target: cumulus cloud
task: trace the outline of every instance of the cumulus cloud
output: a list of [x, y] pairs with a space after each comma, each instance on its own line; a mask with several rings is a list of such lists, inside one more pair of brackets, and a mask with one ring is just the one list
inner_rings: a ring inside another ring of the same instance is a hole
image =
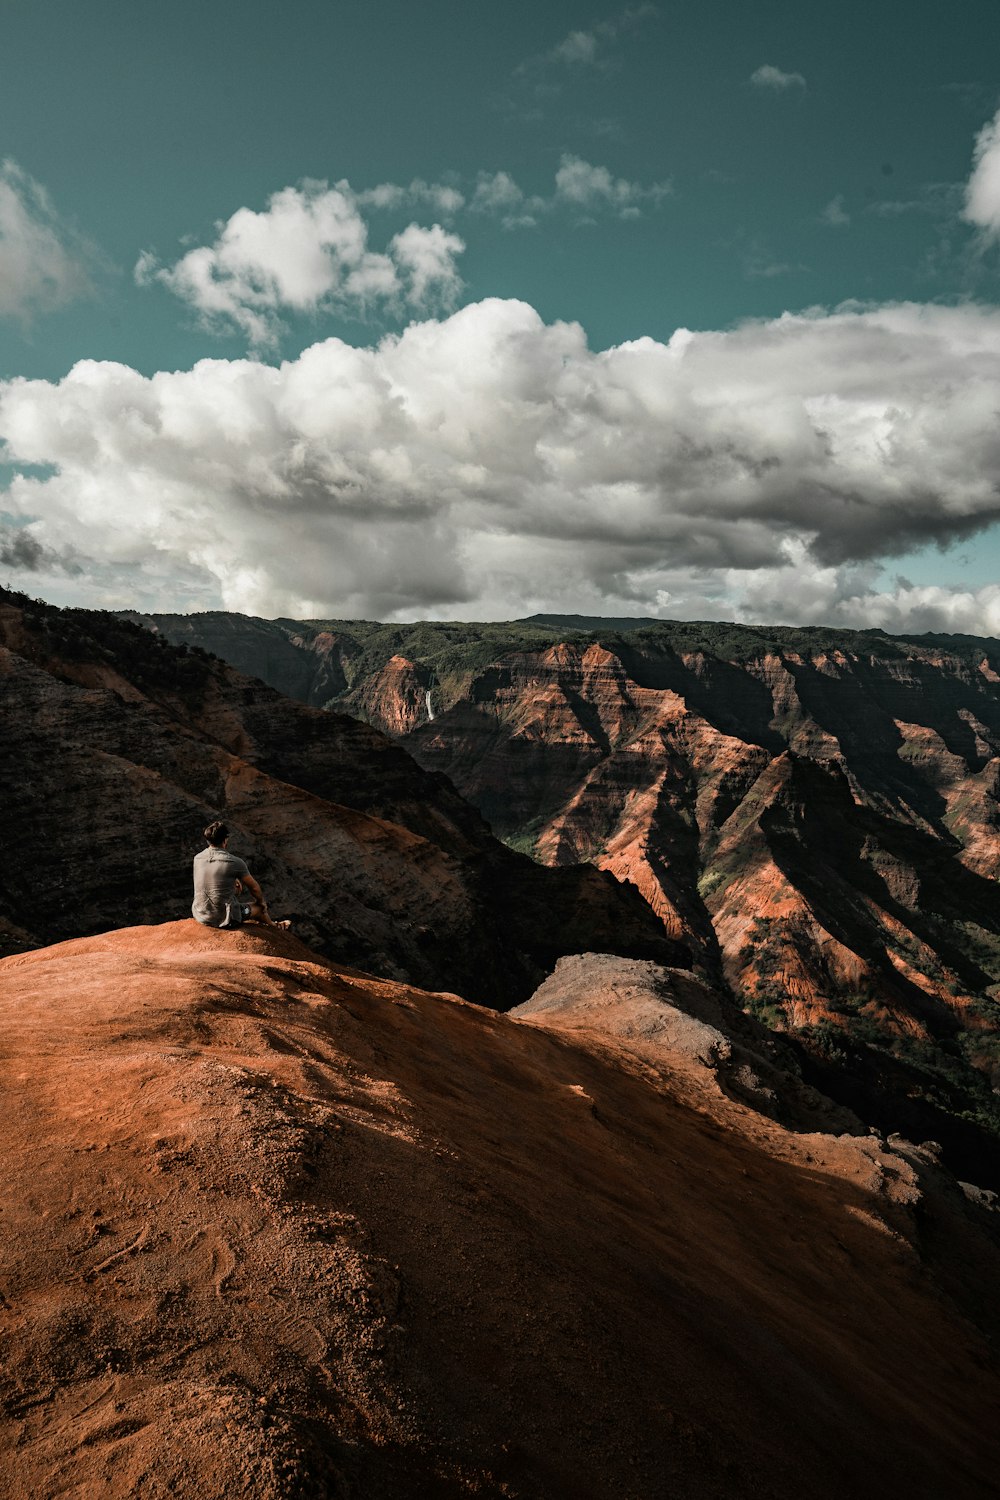
[[750, 77], [750, 83], [755, 87], [776, 92], [783, 92], [806, 89], [806, 80], [802, 74], [797, 72], [786, 72], [770, 64], [764, 64], [756, 69]]
[[424, 307], [433, 288], [443, 292], [441, 306], [450, 306], [461, 282], [453, 258], [465, 248], [461, 240], [436, 225], [428, 229], [415, 224], [394, 237], [386, 252], [374, 252], [368, 248], [368, 229], [350, 184], [307, 181], [272, 194], [263, 213], [243, 207], [221, 226], [215, 244], [193, 248], [172, 266], [164, 267], [147, 251], [139, 257], [134, 277], [141, 286], [158, 281], [193, 308], [208, 327], [223, 330], [238, 327], [256, 347], [274, 344], [282, 328], [282, 314], [340, 310], [363, 315], [372, 305]]
[[841, 625], [851, 628], [881, 628], [890, 634], [933, 632], [1000, 636], [1000, 584], [986, 585], [974, 590], [952, 589], [939, 584], [916, 585], [899, 575], [885, 588], [883, 571], [873, 564], [822, 568], [800, 543], [790, 539], [783, 543], [778, 565], [740, 578], [732, 574], [727, 577], [739, 618], [749, 622]]
[[646, 185], [615, 176], [604, 165], [595, 165], [576, 155], [564, 152], [556, 173], [551, 196], [527, 195], [508, 171], [480, 172], [469, 202], [470, 213], [499, 217], [505, 229], [534, 227], [542, 216], [568, 210], [577, 214], [611, 213], [623, 218], [639, 217], [644, 207], [657, 205], [672, 194], [673, 188], [669, 181]]
[[538, 195], [527, 196], [508, 171], [500, 170], [492, 173], [483, 171], [479, 173], [469, 205], [470, 212], [498, 216], [504, 229], [531, 228], [537, 224], [539, 216], [547, 212], [551, 204]]
[[[508, 616], [557, 607], [595, 612], [864, 621], [946, 618], [945, 597], [900, 587], [890, 601], [877, 585], [882, 561], [928, 542], [945, 545], [999, 520], [1000, 310], [967, 305], [855, 308], [748, 323], [730, 332], [679, 332], [666, 344], [647, 338], [595, 353], [578, 324], [547, 324], [522, 302], [487, 300], [360, 349], [330, 338], [278, 367], [247, 360], [205, 360], [189, 371], [144, 376], [123, 365], [83, 361], [59, 384], [18, 378], [0, 386], [0, 429], [9, 463], [54, 468], [15, 477], [3, 502], [6, 512], [33, 519], [32, 537], [87, 569], [73, 596], [103, 603], [226, 608], [290, 616]], [[980, 630], [992, 619], [992, 596], [980, 593], [951, 615]]]
[[673, 192], [670, 182], [655, 183], [648, 186], [614, 177], [608, 168], [594, 165], [577, 156], [567, 153], [562, 156], [555, 180], [556, 201], [589, 211], [599, 207], [608, 207], [626, 218], [638, 215], [643, 204], [659, 202]]
[[[255, 350], [276, 347], [289, 315], [339, 313], [365, 319], [371, 312], [397, 319], [407, 312], [448, 311], [457, 304], [463, 285], [457, 262], [466, 244], [453, 229], [413, 222], [393, 235], [383, 250], [371, 249], [365, 212], [396, 212], [426, 205], [449, 221], [462, 211], [499, 218], [504, 229], [528, 228], [560, 208], [593, 215], [602, 212], [637, 218], [644, 206], [657, 204], [673, 190], [668, 182], [645, 185], [621, 178], [576, 156], [563, 155], [550, 196], [526, 195], [508, 171], [480, 172], [467, 197], [455, 184], [414, 179], [408, 186], [386, 183], [357, 192], [346, 182], [305, 181], [272, 194], [263, 211], [243, 207], [218, 226], [216, 241], [191, 248], [172, 265], [164, 265], [151, 250], [140, 253], [133, 271], [138, 286], [163, 285], [196, 312], [204, 327], [217, 333], [242, 332]], [[0, 230], [4, 200], [0, 195]]]
[[994, 117], [980, 130], [974, 146], [973, 167], [966, 189], [963, 217], [983, 230], [992, 238], [1000, 237], [1000, 109]]
[[408, 301], [417, 308], [424, 308], [432, 301], [439, 305], [450, 306], [456, 301], [462, 285], [454, 259], [465, 250], [464, 242], [456, 235], [446, 231], [439, 225], [427, 228], [412, 224], [393, 238], [390, 248], [394, 260], [406, 277]]
[[36, 314], [48, 312], [92, 292], [91, 270], [97, 254], [92, 247], [59, 217], [46, 190], [9, 158], [0, 165], [0, 317], [16, 317], [26, 321]]

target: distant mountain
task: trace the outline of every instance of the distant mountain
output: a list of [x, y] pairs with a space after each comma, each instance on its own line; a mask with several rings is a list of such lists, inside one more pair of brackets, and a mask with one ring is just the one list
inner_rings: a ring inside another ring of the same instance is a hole
[[568, 632], [625, 631], [647, 627], [656, 623], [655, 617], [614, 617], [588, 616], [573, 614], [543, 614], [539, 613], [524, 618], [515, 623], [551, 627], [564, 634]]
[[801, 1039], [816, 1078], [879, 1120], [880, 1100], [894, 1098], [883, 1123], [905, 1106], [909, 1130], [952, 1142], [1000, 1132], [1000, 843], [1000, 642], [964, 636], [891, 637], [880, 631], [748, 626], [711, 622], [629, 622], [630, 629], [560, 630], [557, 617], [485, 625], [256, 621], [234, 616], [150, 617], [163, 634], [227, 651], [226, 634], [239, 643], [243, 666], [291, 689], [276, 658], [252, 654], [261, 632], [282, 640], [294, 662], [337, 659], [344, 684], [329, 701], [398, 737], [425, 768], [443, 772], [507, 842], [551, 866], [586, 859], [637, 885], [672, 937], [693, 946], [701, 973], [756, 1014]]
[[194, 648], [177, 647], [126, 620], [101, 612], [61, 610], [0, 590], [0, 775], [4, 860], [0, 878], [0, 937], [8, 951], [119, 926], [183, 915], [190, 910], [190, 863], [206, 821], [221, 815], [233, 826], [233, 848], [248, 859], [277, 912], [294, 916], [296, 931], [320, 950], [348, 963], [501, 1007], [525, 997], [559, 956], [592, 944], [684, 960], [633, 888], [589, 867], [550, 872], [499, 843], [443, 776], [422, 770], [404, 750], [358, 719], [305, 707]]

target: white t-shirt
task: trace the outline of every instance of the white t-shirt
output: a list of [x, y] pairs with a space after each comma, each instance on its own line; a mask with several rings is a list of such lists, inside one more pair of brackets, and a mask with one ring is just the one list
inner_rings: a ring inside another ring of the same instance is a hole
[[235, 889], [235, 881], [250, 873], [245, 861], [221, 847], [209, 846], [196, 856], [193, 861], [194, 895], [192, 914], [200, 923], [215, 927], [238, 926], [243, 917], [241, 911], [231, 915], [231, 908], [240, 906]]

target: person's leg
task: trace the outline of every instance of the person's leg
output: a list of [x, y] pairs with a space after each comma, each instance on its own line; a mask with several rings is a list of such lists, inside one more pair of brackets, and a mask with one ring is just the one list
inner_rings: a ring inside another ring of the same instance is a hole
[[289, 920], [276, 921], [271, 918], [267, 910], [258, 902], [254, 900], [250, 904], [248, 916], [245, 920], [258, 922], [262, 924], [283, 930], [289, 929], [291, 925]]

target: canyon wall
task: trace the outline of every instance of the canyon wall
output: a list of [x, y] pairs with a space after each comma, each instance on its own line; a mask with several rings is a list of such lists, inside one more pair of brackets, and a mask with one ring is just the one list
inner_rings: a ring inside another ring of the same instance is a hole
[[503, 846], [443, 776], [422, 770], [404, 750], [358, 719], [303, 706], [196, 650], [175, 647], [133, 624], [100, 612], [64, 611], [0, 592], [0, 795], [3, 807], [4, 867], [0, 877], [0, 939], [7, 951], [189, 911], [192, 860], [206, 822], [221, 816], [232, 826], [232, 849], [246, 858], [274, 907], [317, 949], [367, 969], [505, 1007], [529, 992], [560, 955], [592, 944], [683, 961], [635, 890], [590, 866], [551, 871]]
[[[671, 938], [689, 945], [701, 973], [763, 1019], [802, 1038], [818, 1077], [851, 1076], [872, 1111], [884, 1090], [920, 1101], [926, 1131], [963, 1133], [975, 1122], [1000, 1130], [995, 1091], [1000, 1082], [1000, 898], [997, 832], [1000, 777], [1000, 643], [961, 637], [891, 638], [881, 633], [652, 622], [626, 630], [588, 630], [586, 619], [561, 632], [559, 620], [470, 627], [464, 656], [460, 626], [370, 627], [383, 633], [357, 644], [363, 667], [335, 702], [396, 736], [426, 769], [442, 773], [511, 846], [554, 868], [586, 860], [637, 887]], [[337, 621], [297, 626], [304, 641], [339, 633]], [[517, 636], [540, 631], [549, 638], [528, 647]]]

